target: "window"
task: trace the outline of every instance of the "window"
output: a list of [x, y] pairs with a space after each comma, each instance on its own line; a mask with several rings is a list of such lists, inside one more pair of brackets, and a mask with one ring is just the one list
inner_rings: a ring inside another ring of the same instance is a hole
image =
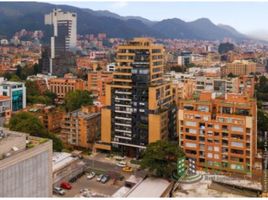
[[212, 153], [208, 153], [207, 156], [208, 158], [212, 158], [213, 156], [213, 154]]
[[188, 126], [196, 126], [196, 122], [186, 121], [185, 120], [185, 125]]
[[238, 126], [232, 126], [231, 129], [232, 131], [243, 132], [243, 128]]
[[196, 148], [198, 146], [194, 143], [192, 143], [186, 142], [185, 145], [187, 147]]

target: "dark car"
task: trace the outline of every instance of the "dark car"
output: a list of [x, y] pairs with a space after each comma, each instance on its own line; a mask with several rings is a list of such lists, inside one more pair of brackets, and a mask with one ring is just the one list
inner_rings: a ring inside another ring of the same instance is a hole
[[101, 179], [101, 181], [100, 182], [104, 184], [109, 181], [110, 177], [109, 175], [104, 175]]

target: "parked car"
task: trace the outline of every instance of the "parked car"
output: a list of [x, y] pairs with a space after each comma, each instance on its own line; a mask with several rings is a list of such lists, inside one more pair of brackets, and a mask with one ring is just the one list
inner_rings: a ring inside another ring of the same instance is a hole
[[89, 180], [94, 178], [96, 174], [94, 173], [96, 172], [92, 172], [87, 176], [87, 180], [88, 178]]
[[54, 193], [60, 195], [64, 195], [65, 194], [65, 190], [59, 187], [54, 187], [53, 190]]
[[99, 183], [104, 175], [102, 174], [100, 174], [97, 178], [97, 180]]
[[125, 160], [125, 157], [117, 156], [112, 157], [117, 161], [121, 161]]
[[101, 183], [105, 184], [105, 183], [109, 181], [110, 177], [109, 175], [104, 175], [101, 179]]
[[124, 166], [122, 170], [125, 172], [132, 172], [133, 170], [133, 168], [129, 166], [125, 166], [125, 168]]
[[116, 164], [116, 165], [120, 167], [124, 167], [128, 164], [124, 161], [121, 161]]
[[69, 190], [73, 187], [69, 184], [71, 183], [66, 182], [62, 182], [60, 186], [61, 188]]

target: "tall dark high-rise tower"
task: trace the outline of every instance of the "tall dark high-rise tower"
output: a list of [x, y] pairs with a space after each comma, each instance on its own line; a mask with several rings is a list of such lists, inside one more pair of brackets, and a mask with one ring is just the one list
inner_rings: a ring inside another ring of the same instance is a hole
[[54, 75], [62, 75], [69, 71], [65, 69], [69, 66], [68, 65], [73, 65], [73, 61], [69, 59], [72, 58], [72, 53], [70, 52], [76, 48], [77, 34], [77, 17], [76, 13], [64, 12], [59, 9], [55, 9], [50, 13], [45, 15], [45, 25], [52, 25], [52, 34], [50, 44], [50, 54], [49, 73]]

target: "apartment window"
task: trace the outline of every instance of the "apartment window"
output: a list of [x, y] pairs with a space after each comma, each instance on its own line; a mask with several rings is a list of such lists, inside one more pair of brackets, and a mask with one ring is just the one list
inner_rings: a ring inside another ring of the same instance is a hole
[[196, 126], [196, 122], [186, 121], [185, 120], [185, 125], [188, 126], [194, 126], [195, 127]]
[[215, 124], [217, 125], [214, 125], [215, 130], [216, 129], [219, 129], [219, 125]]
[[243, 147], [244, 146], [243, 143], [239, 142], [231, 142], [231, 146], [236, 147]]
[[185, 145], [187, 147], [196, 148], [198, 146], [194, 143], [192, 143], [186, 142]]
[[186, 135], [186, 139], [191, 140], [196, 140], [196, 136], [190, 136]]
[[214, 150], [214, 151], [219, 152], [219, 147], [216, 147], [215, 145]]
[[195, 129], [189, 129], [189, 133], [196, 134], [197, 132], [197, 130]]
[[198, 106], [197, 110], [200, 111], [204, 112], [208, 112], [209, 111], [209, 107], [207, 106]]
[[214, 158], [217, 159], [219, 159], [219, 154], [214, 154]]
[[231, 129], [232, 131], [243, 132], [243, 128], [238, 126], [232, 126]]
[[208, 153], [207, 156], [209, 158], [213, 158], [213, 154], [212, 153]]

